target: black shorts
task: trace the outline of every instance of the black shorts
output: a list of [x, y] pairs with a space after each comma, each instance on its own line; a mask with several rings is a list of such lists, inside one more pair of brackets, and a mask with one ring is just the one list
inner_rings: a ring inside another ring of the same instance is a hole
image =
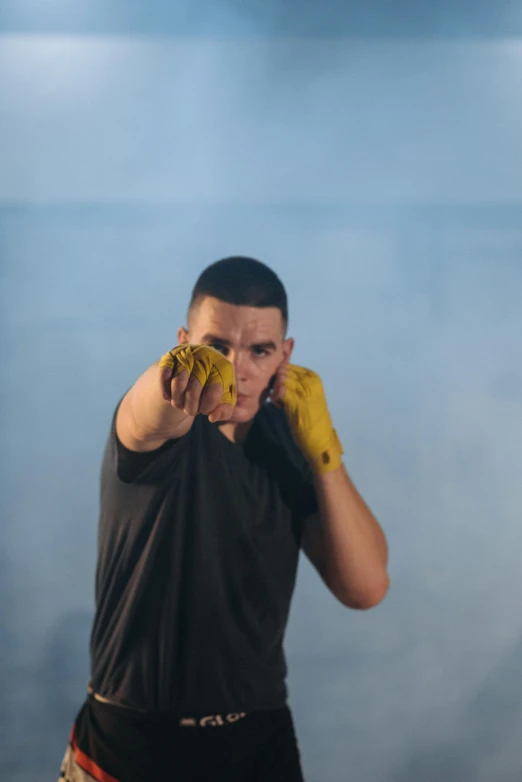
[[194, 720], [137, 713], [114, 705], [100, 703], [90, 696], [80, 711], [73, 728], [61, 771], [61, 782], [159, 782], [291, 782], [304, 782], [292, 716], [289, 707], [244, 715], [220, 715]]

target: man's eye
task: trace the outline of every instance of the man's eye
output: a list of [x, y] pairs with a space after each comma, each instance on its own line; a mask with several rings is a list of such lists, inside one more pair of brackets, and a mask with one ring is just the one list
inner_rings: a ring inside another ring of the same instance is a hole
[[228, 351], [227, 347], [219, 343], [215, 343], [211, 344], [211, 348], [212, 347], [220, 352], [224, 355], [227, 355]]
[[255, 347], [254, 346], [253, 351], [256, 356], [263, 356], [268, 355], [268, 351], [266, 349], [259, 347]]

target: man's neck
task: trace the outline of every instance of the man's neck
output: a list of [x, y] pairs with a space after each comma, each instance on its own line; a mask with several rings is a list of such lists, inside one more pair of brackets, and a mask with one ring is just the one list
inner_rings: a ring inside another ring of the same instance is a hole
[[245, 423], [228, 423], [218, 424], [220, 430], [223, 435], [233, 443], [241, 444], [245, 441], [249, 431], [250, 431], [254, 419]]

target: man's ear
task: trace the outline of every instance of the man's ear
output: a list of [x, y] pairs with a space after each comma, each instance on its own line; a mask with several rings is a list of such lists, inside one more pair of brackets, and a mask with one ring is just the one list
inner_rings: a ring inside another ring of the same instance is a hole
[[178, 344], [178, 345], [187, 344], [190, 342], [189, 338], [189, 334], [188, 330], [184, 327], [179, 327], [177, 332]]
[[294, 338], [289, 338], [283, 341], [283, 363], [289, 363], [294, 347]]

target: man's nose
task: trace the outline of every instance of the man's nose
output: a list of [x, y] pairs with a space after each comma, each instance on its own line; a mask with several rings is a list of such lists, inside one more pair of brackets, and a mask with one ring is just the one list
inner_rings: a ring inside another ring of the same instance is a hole
[[235, 371], [237, 381], [246, 379], [246, 363], [244, 354], [240, 351], [233, 356], [233, 363]]

